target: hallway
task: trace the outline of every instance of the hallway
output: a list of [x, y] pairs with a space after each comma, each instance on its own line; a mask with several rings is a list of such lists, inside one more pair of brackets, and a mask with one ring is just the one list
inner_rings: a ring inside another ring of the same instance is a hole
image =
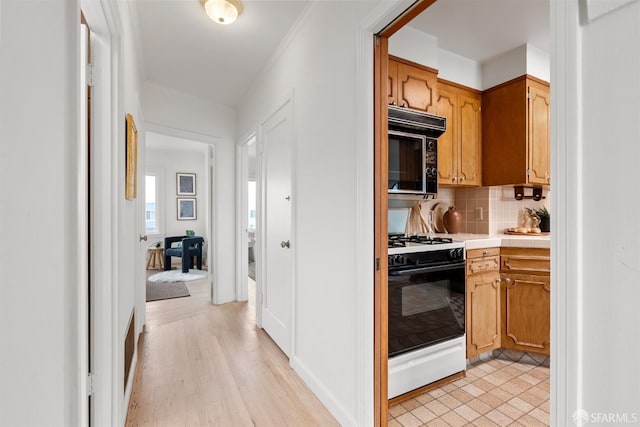
[[286, 358], [264, 331], [255, 327], [255, 295], [250, 284], [249, 301], [216, 306], [209, 304], [209, 289], [205, 280], [187, 283], [191, 297], [147, 303], [147, 319], [145, 331], [141, 336], [138, 348], [138, 364], [127, 419], [126, 426], [230, 426], [338, 425], [335, 420], [290, 367]]

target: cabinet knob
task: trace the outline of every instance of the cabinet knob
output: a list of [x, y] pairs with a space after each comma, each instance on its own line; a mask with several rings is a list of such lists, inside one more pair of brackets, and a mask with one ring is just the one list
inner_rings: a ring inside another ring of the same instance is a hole
[[388, 105], [396, 106], [397, 104], [395, 100], [393, 101]]
[[488, 255], [488, 251], [484, 250], [483, 252], [483, 256], [487, 256]]
[[406, 108], [407, 106], [406, 102], [405, 104], [404, 102], [401, 106], [402, 108]]
[[451, 178], [452, 182], [456, 182], [457, 180], [457, 176], [456, 178], [455, 176]]
[[508, 284], [512, 282], [511, 278], [508, 277], [503, 280]]
[[463, 177], [462, 175], [459, 180], [461, 182], [463, 182], [465, 179], [464, 175]]
[[501, 283], [502, 281], [502, 279], [498, 278], [496, 279], [496, 283]]

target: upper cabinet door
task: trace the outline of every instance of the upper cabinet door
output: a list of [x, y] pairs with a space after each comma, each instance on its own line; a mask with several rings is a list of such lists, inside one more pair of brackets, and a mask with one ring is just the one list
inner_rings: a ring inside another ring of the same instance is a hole
[[388, 95], [388, 105], [397, 105], [398, 97], [398, 86], [397, 81], [398, 65], [397, 61], [389, 60], [388, 69], [388, 83], [387, 87]]
[[400, 106], [435, 114], [436, 112], [437, 88], [437, 73], [426, 70], [401, 63], [398, 63], [398, 97]]
[[481, 184], [481, 125], [482, 121], [481, 114], [481, 99], [480, 95], [468, 94], [461, 93], [458, 97], [459, 109], [459, 121], [460, 137], [458, 185], [478, 186]]
[[528, 152], [529, 156], [528, 161], [529, 168], [528, 173], [528, 182], [532, 184], [550, 184], [550, 102], [549, 89], [544, 87], [538, 87], [535, 85], [528, 85], [528, 138], [529, 148]]
[[438, 138], [438, 184], [448, 186], [480, 186], [482, 181], [481, 168], [481, 128], [482, 124], [481, 109], [481, 92], [453, 83], [442, 80], [438, 81], [438, 91], [437, 114], [447, 119], [447, 131]]
[[449, 90], [447, 86], [439, 85], [438, 94], [437, 110], [436, 114], [446, 118], [446, 123], [447, 129], [438, 139], [437, 144], [438, 166], [438, 184], [451, 185], [457, 184], [458, 140], [457, 116], [456, 94]]

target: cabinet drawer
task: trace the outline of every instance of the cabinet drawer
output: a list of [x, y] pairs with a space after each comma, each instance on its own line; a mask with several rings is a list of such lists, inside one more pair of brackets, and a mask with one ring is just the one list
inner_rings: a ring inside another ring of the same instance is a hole
[[488, 257], [477, 258], [473, 258], [467, 259], [467, 275], [473, 275], [483, 273], [498, 271], [500, 270], [500, 256], [486, 256]]
[[476, 249], [470, 250], [467, 251], [467, 259], [484, 257], [491, 256], [496, 256], [500, 255], [500, 248], [496, 247], [491, 247], [493, 248]]
[[531, 273], [550, 274], [550, 260], [548, 257], [532, 256], [517, 256], [511, 255], [509, 256], [502, 256], [501, 263], [501, 270], [506, 272], [510, 271], [514, 271]]

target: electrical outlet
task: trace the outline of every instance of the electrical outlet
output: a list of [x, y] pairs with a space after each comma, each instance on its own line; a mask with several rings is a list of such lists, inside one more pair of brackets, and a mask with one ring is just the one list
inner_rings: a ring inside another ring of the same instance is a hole
[[478, 221], [482, 221], [483, 219], [483, 209], [482, 207], [479, 207], [475, 208], [475, 220]]

